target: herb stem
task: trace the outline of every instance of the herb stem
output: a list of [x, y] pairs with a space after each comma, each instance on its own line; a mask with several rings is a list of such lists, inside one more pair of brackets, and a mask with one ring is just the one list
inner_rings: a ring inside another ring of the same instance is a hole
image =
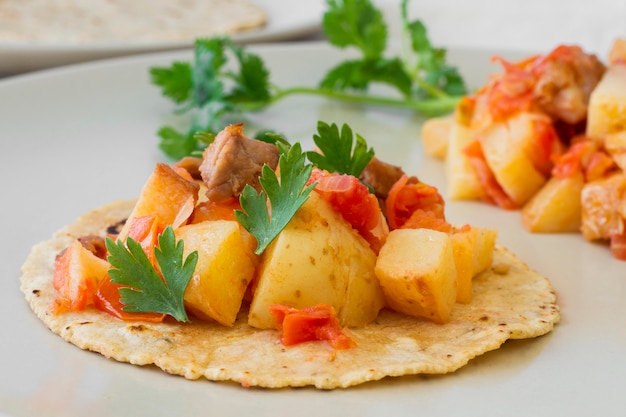
[[460, 97], [445, 95], [440, 97], [414, 100], [401, 98], [395, 98], [346, 92], [312, 87], [290, 87], [292, 88], [278, 89], [268, 102], [258, 103], [251, 103], [245, 106], [247, 110], [253, 111], [260, 110], [273, 104], [291, 95], [304, 94], [319, 96], [347, 102], [359, 103], [401, 108], [406, 108], [413, 109], [428, 115], [442, 114], [453, 110]]

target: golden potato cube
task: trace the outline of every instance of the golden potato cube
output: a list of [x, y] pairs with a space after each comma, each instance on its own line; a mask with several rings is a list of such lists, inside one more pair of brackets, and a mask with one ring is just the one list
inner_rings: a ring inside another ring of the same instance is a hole
[[135, 206], [119, 235], [120, 240], [126, 238], [132, 219], [152, 215], [156, 216], [160, 225], [171, 225], [176, 228], [182, 224], [192, 213], [198, 198], [199, 185], [194, 181], [190, 181], [182, 177], [167, 164], [159, 163], [144, 185]]
[[464, 149], [475, 140], [472, 129], [459, 123], [455, 122], [451, 129], [445, 167], [447, 188], [447, 194], [449, 198], [457, 200], [474, 200], [479, 199], [482, 195], [482, 187], [469, 159], [464, 153]]
[[592, 140], [603, 141], [606, 135], [620, 132], [626, 130], [626, 64], [611, 65], [605, 73], [600, 81], [592, 92], [589, 101], [586, 133]]
[[545, 233], [576, 232], [580, 231], [582, 210], [581, 201], [581, 195], [584, 184], [584, 175], [578, 171], [575, 175], [565, 178], [552, 177], [526, 204], [522, 210], [522, 224], [529, 232]]
[[457, 286], [457, 275], [451, 238], [448, 234], [428, 229], [396, 229], [390, 233], [379, 254], [376, 264], [376, 274], [380, 281], [388, 307], [401, 313], [417, 317], [423, 317], [438, 323], [448, 322], [456, 300]]
[[609, 53], [609, 57], [608, 61], [609, 65], [614, 65], [626, 62], [626, 38], [617, 38], [614, 42]]
[[452, 241], [455, 264], [457, 271], [457, 294], [456, 301], [460, 303], [468, 303], [471, 301], [472, 288], [472, 281], [475, 276], [491, 266], [493, 258], [493, 253], [497, 236], [497, 232], [492, 229], [485, 229], [472, 226], [467, 226], [454, 231], [450, 236]]
[[382, 291], [374, 273], [376, 256], [367, 243], [332, 207], [314, 191], [288, 225], [267, 248], [262, 256], [258, 271], [258, 283], [251, 302], [248, 322], [251, 326], [264, 329], [275, 328], [274, 320], [269, 310], [270, 305], [279, 304], [302, 308], [318, 304], [326, 304], [334, 307], [342, 324], [348, 326], [362, 326], [372, 321], [384, 304]]
[[452, 242], [455, 265], [457, 273], [457, 290], [456, 301], [460, 303], [469, 303], [471, 300], [472, 284], [472, 279], [474, 275], [474, 255], [476, 236], [476, 229], [469, 227], [453, 232], [450, 236]]
[[527, 201], [543, 186], [547, 179], [544, 175], [535, 168], [528, 152], [534, 133], [534, 117], [530, 114], [521, 113], [505, 122], [498, 122], [493, 124], [480, 135], [480, 140], [486, 160], [496, 179], [507, 195], [516, 203], [521, 206]]
[[439, 159], [445, 159], [454, 118], [452, 115], [447, 115], [445, 116], [431, 118], [425, 121], [421, 130], [421, 137], [426, 155]]
[[612, 133], [605, 136], [604, 141], [604, 146], [606, 150], [610, 155], [621, 170], [626, 170], [626, 130], [616, 133]]
[[493, 254], [497, 237], [497, 232], [495, 229], [472, 227], [473, 233], [475, 233], [473, 256], [473, 263], [472, 278], [491, 267], [493, 260]]
[[185, 305], [193, 314], [202, 319], [212, 319], [226, 326], [232, 326], [240, 309], [245, 291], [254, 274], [256, 262], [254, 252], [256, 241], [252, 239], [246, 239], [242, 236], [247, 233], [236, 221], [218, 220], [197, 223], [183, 226], [176, 230], [176, 237], [183, 240], [185, 256], [194, 251], [198, 251], [198, 260], [196, 268], [184, 295]]

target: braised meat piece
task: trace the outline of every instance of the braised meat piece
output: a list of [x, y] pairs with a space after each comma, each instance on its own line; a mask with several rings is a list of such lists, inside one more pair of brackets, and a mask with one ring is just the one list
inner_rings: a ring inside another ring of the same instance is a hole
[[404, 173], [400, 167], [386, 163], [375, 157], [374, 157], [365, 168], [360, 177], [361, 180], [371, 186], [374, 190], [376, 197], [385, 200], [394, 183], [397, 182]]
[[279, 155], [278, 148], [274, 145], [246, 137], [243, 133], [243, 124], [235, 124], [227, 127], [217, 135], [213, 143], [205, 149], [202, 163], [199, 169], [202, 178], [207, 187], [207, 197], [212, 201], [221, 201], [231, 197], [238, 197], [247, 183], [259, 191], [261, 190], [259, 179], [262, 172], [262, 167], [266, 164], [275, 169], [278, 163]]
[[541, 67], [539, 77], [534, 87], [534, 95], [541, 108], [555, 120], [562, 120], [570, 124], [576, 124], [586, 119], [589, 99], [591, 93], [600, 80], [606, 69], [604, 65], [595, 55], [585, 53], [580, 47], [560, 47], [555, 50], [540, 63]]

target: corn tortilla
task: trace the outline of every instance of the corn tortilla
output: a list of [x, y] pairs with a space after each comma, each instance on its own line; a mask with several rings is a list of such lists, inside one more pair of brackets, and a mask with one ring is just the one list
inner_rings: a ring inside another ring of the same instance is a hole
[[280, 343], [277, 331], [254, 329], [247, 325], [245, 308], [232, 329], [215, 323], [196, 321], [184, 324], [171, 321], [157, 324], [137, 322], [125, 322], [92, 308], [83, 312], [54, 315], [49, 310], [56, 293], [52, 286], [55, 256], [75, 238], [89, 234], [103, 234], [106, 227], [126, 218], [132, 209], [135, 201], [118, 201], [84, 215], [74, 223], [60, 230], [49, 240], [33, 247], [22, 268], [21, 288], [32, 309], [50, 330], [82, 349], [98, 352], [108, 358], [137, 365], [155, 365], [164, 371], [191, 379], [204, 378], [215, 381], [232, 381], [244, 385], [270, 388], [312, 386], [321, 389], [343, 388], [388, 377], [421, 374], [441, 374], [455, 371], [477, 356], [500, 347], [506, 340], [537, 337], [549, 333], [560, 318], [555, 292], [548, 280], [535, 272], [503, 247], [496, 247], [492, 268], [474, 278], [472, 303], [456, 305], [449, 323], [440, 325], [384, 310], [374, 322], [362, 328], [349, 329], [359, 347], [335, 352], [324, 342], [312, 342], [286, 347]]
[[264, 10], [257, 4], [248, 0], [135, 0], [131, 1], [119, 0], [48, 0], [44, 1], [20, 0], [1, 0], [0, 5], [0, 41], [12, 43], [83, 44], [140, 42], [138, 43], [190, 41], [199, 37], [208, 37], [218, 35], [232, 35], [247, 30], [257, 29], [266, 25], [268, 19]]

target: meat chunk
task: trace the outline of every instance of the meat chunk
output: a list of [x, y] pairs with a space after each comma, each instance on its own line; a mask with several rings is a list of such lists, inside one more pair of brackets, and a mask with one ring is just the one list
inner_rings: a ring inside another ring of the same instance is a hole
[[278, 148], [274, 145], [246, 137], [243, 133], [243, 124], [235, 124], [227, 127], [217, 135], [213, 143], [205, 149], [202, 163], [199, 168], [201, 176], [207, 188], [207, 197], [212, 201], [221, 201], [231, 197], [238, 197], [247, 183], [259, 191], [261, 189], [259, 178], [262, 172], [262, 167], [266, 164], [275, 169], [278, 163], [279, 155]]
[[570, 124], [576, 124], [586, 119], [589, 99], [591, 93], [600, 80], [606, 69], [604, 65], [595, 55], [586, 53], [579, 47], [560, 46], [539, 63], [539, 76], [535, 85], [533, 93], [540, 107], [555, 120], [561, 120]]
[[361, 180], [373, 188], [376, 196], [380, 199], [385, 199], [394, 183], [397, 182], [404, 173], [400, 167], [386, 163], [375, 157], [374, 157], [365, 168], [360, 177]]

